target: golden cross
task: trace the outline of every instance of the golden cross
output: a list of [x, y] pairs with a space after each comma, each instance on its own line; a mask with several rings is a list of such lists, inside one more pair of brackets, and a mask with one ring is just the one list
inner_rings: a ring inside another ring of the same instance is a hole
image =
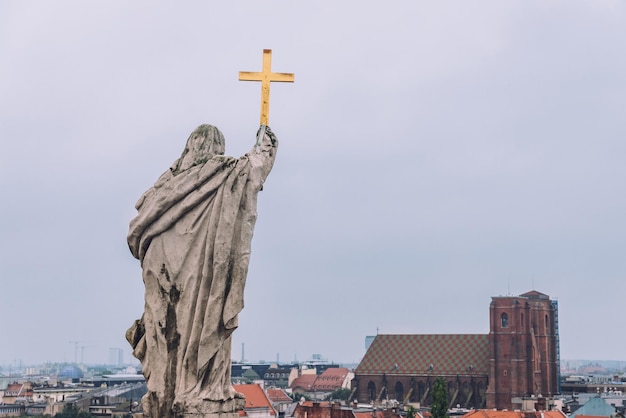
[[262, 81], [261, 106], [260, 124], [266, 126], [268, 125], [269, 113], [270, 82], [294, 82], [294, 73], [271, 73], [271, 49], [263, 49], [263, 57], [262, 72], [239, 72], [239, 81]]

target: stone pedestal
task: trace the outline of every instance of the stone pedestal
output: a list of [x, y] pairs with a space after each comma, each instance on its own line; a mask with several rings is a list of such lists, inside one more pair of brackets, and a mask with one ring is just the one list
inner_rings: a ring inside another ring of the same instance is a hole
[[174, 405], [175, 415], [178, 418], [239, 418], [239, 411], [243, 411], [245, 404], [245, 398], [236, 398], [221, 402], [209, 401], [190, 402], [181, 407]]

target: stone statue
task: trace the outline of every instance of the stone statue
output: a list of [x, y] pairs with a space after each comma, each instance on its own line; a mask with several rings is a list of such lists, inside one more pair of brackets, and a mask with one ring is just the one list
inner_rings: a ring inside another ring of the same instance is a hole
[[277, 140], [268, 127], [259, 145], [239, 159], [223, 156], [225, 149], [224, 136], [216, 127], [201, 124], [190, 136], [182, 155], [139, 200], [136, 206], [139, 215], [130, 222], [128, 242], [132, 255], [140, 260], [145, 288], [145, 309], [142, 317], [127, 331], [126, 336], [133, 348], [133, 355], [141, 361], [149, 392], [141, 399], [145, 417], [156, 418], [192, 416], [196, 417], [217, 416], [237, 417], [236, 411], [243, 409], [245, 399], [231, 387], [231, 335], [238, 325], [238, 313], [243, 309], [243, 295], [249, 262], [253, 232], [256, 219], [257, 195], [272, 167], [276, 156]]

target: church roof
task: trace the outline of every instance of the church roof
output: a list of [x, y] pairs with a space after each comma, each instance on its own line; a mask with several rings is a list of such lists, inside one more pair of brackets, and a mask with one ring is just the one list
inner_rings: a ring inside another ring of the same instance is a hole
[[489, 336], [485, 334], [432, 334], [410, 335], [399, 334], [395, 335], [377, 335], [360, 363], [355, 370], [355, 374], [412, 374], [425, 375], [430, 373], [434, 375], [453, 374], [465, 374], [488, 375], [490, 354], [489, 345]]

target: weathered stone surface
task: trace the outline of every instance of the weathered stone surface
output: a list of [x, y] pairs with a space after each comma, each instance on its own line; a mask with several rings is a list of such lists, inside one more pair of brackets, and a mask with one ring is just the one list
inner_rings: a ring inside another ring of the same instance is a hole
[[272, 167], [276, 154], [277, 140], [268, 128], [261, 145], [239, 159], [224, 156], [224, 137], [218, 129], [209, 125], [201, 125], [191, 135], [181, 156], [139, 200], [136, 206], [139, 215], [131, 221], [128, 242], [132, 254], [141, 261], [143, 279], [145, 286], [145, 307], [143, 316], [127, 331], [127, 338], [134, 350], [133, 354], [141, 361], [149, 392], [142, 400], [143, 416], [152, 418], [183, 417], [207, 417], [234, 418], [246, 403], [230, 384], [231, 336], [238, 324], [236, 319], [243, 306], [243, 294], [249, 262], [252, 235], [256, 219], [257, 195]]

